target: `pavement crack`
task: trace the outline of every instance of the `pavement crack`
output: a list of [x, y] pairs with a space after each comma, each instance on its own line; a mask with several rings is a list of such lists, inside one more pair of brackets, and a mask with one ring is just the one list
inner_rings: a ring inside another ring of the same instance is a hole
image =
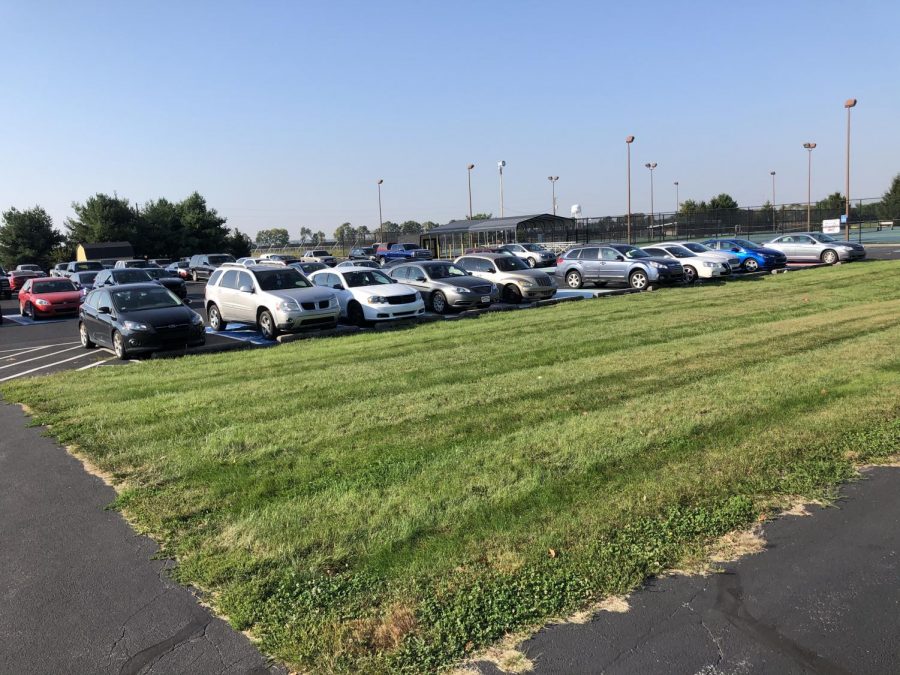
[[724, 660], [724, 654], [722, 648], [721, 638], [717, 638], [701, 616], [700, 624], [705, 629], [713, 643], [715, 644], [717, 650], [718, 656], [715, 666], [719, 666]]

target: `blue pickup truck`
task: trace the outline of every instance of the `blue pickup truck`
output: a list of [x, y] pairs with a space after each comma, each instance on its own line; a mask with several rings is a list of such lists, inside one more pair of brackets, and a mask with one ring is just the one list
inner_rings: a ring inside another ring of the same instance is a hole
[[379, 246], [376, 252], [376, 258], [379, 263], [383, 265], [388, 262], [403, 260], [429, 260], [433, 258], [433, 254], [430, 250], [422, 248], [417, 244], [411, 243], [389, 243]]

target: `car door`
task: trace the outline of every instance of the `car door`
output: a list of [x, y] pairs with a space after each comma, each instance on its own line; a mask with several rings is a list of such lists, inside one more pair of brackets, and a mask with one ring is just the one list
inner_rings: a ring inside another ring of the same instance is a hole
[[406, 275], [402, 282], [403, 283], [414, 288], [424, 295], [427, 295], [429, 291], [427, 277], [423, 269], [419, 266], [408, 266], [406, 269]]
[[788, 259], [794, 258], [796, 254], [795, 246], [794, 244], [795, 240], [793, 236], [789, 235], [786, 235], [772, 240], [768, 246], [783, 253]]
[[601, 278], [603, 269], [605, 266], [605, 262], [599, 258], [599, 247], [587, 247], [582, 249], [579, 259], [582, 272], [582, 276], [585, 281], [595, 281]]
[[623, 254], [615, 249], [608, 247], [600, 247], [599, 254], [601, 264], [597, 280], [609, 282], [614, 282], [624, 280], [627, 272], [628, 264]]
[[81, 311], [82, 322], [90, 339], [96, 341], [95, 336], [98, 324], [97, 313], [97, 302], [101, 292], [89, 292], [82, 304]]
[[813, 238], [806, 235], [794, 235], [794, 245], [797, 259], [808, 260], [818, 260], [820, 255], [818, 243]]
[[240, 309], [239, 310], [240, 298], [240, 293], [238, 290], [238, 270], [234, 269], [229, 269], [224, 274], [218, 284], [217, 289], [217, 298], [221, 317], [225, 322], [230, 321], [239, 321]]
[[115, 311], [112, 305], [111, 296], [108, 290], [104, 289], [99, 294], [97, 301], [96, 319], [93, 332], [91, 336], [93, 341], [101, 345], [112, 346], [111, 336], [113, 331], [113, 312]]
[[[260, 291], [251, 273], [244, 271], [238, 272], [237, 290], [234, 296], [234, 304], [235, 320], [242, 322], [255, 322], [256, 318], [257, 302], [254, 301], [254, 294]], [[249, 292], [242, 289], [250, 288]]]

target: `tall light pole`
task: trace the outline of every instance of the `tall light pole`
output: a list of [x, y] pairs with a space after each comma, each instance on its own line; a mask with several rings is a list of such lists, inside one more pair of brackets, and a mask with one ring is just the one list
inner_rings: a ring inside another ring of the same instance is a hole
[[557, 176], [548, 176], [548, 180], [551, 182], [552, 190], [552, 205], [553, 215], [556, 215], [557, 208], [556, 205], [555, 186], [555, 182], [560, 178]]
[[631, 187], [630, 154], [630, 146], [633, 142], [635, 138], [633, 135], [628, 135], [625, 140], [627, 149], [627, 243], [632, 244], [631, 218]]
[[475, 168], [474, 164], [467, 165], [468, 179], [468, 186], [469, 208], [469, 220], [472, 220], [473, 215], [472, 208], [472, 203], [471, 180], [471, 170]]
[[383, 242], [383, 226], [382, 207], [381, 190], [381, 186], [383, 183], [383, 179], [379, 179], [377, 182], [378, 193], [379, 215], [379, 240]]
[[847, 125], [846, 148], [846, 180], [845, 189], [846, 205], [845, 209], [846, 223], [846, 239], [850, 240], [850, 130], [851, 108], [855, 107], [857, 103], [857, 99], [849, 99], [845, 101], [844, 106], [847, 110]]
[[812, 142], [803, 143], [803, 147], [808, 150], [808, 193], [807, 224], [807, 230], [811, 230], [811, 156], [812, 150], [816, 147], [816, 143]]
[[679, 186], [679, 181], [674, 181], [674, 185], [676, 189], [676, 216], [680, 209]]
[[777, 231], [776, 219], [775, 192], [775, 179], [776, 173], [773, 169], [770, 174], [772, 178], [772, 204], [773, 218], [772, 222], [773, 226], [773, 232]]
[[653, 171], [657, 166], [657, 162], [647, 163], [646, 162], [645, 167], [649, 169], [650, 175], [651, 197], [651, 209], [650, 220], [651, 236], [654, 222], [654, 198], [653, 175]]
[[503, 159], [498, 162], [499, 177], [500, 193], [500, 217], [503, 218], [504, 216], [504, 206], [503, 183], [503, 169], [506, 165], [506, 163]]

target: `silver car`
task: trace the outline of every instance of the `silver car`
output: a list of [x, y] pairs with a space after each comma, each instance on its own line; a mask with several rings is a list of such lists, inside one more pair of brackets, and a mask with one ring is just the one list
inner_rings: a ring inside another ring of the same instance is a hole
[[496, 284], [500, 288], [502, 300], [513, 303], [519, 303], [525, 300], [540, 300], [552, 298], [557, 292], [556, 282], [548, 274], [540, 270], [530, 268], [519, 258], [508, 254], [488, 253], [480, 253], [461, 256], [454, 261], [457, 266], [477, 277]]
[[475, 307], [486, 307], [499, 300], [499, 290], [495, 284], [472, 275], [449, 261], [430, 261], [417, 263], [406, 263], [389, 269], [388, 274], [394, 279], [419, 291], [431, 309], [441, 315], [451, 309], [465, 309]]
[[499, 253], [507, 252], [523, 260], [530, 268], [551, 266], [555, 265], [556, 259], [556, 254], [538, 244], [530, 243], [516, 243], [512, 244], [506, 244], [498, 248]]
[[779, 236], [764, 244], [768, 248], [774, 249], [783, 253], [789, 261], [808, 262], [820, 262], [828, 264], [833, 264], [839, 261], [861, 260], [866, 258], [866, 249], [860, 244], [848, 241], [836, 239], [827, 234], [816, 232], [801, 232]]
[[340, 268], [351, 267], [362, 267], [378, 269], [382, 268], [377, 262], [370, 260], [358, 260], [350, 259], [337, 264], [336, 267]]
[[225, 263], [212, 273], [205, 291], [205, 303], [210, 327], [215, 331], [223, 330], [231, 322], [256, 325], [266, 339], [274, 339], [281, 332], [317, 327], [336, 327], [341, 308], [334, 292], [314, 286], [304, 275], [292, 267], [259, 265], [247, 267], [236, 263]]

